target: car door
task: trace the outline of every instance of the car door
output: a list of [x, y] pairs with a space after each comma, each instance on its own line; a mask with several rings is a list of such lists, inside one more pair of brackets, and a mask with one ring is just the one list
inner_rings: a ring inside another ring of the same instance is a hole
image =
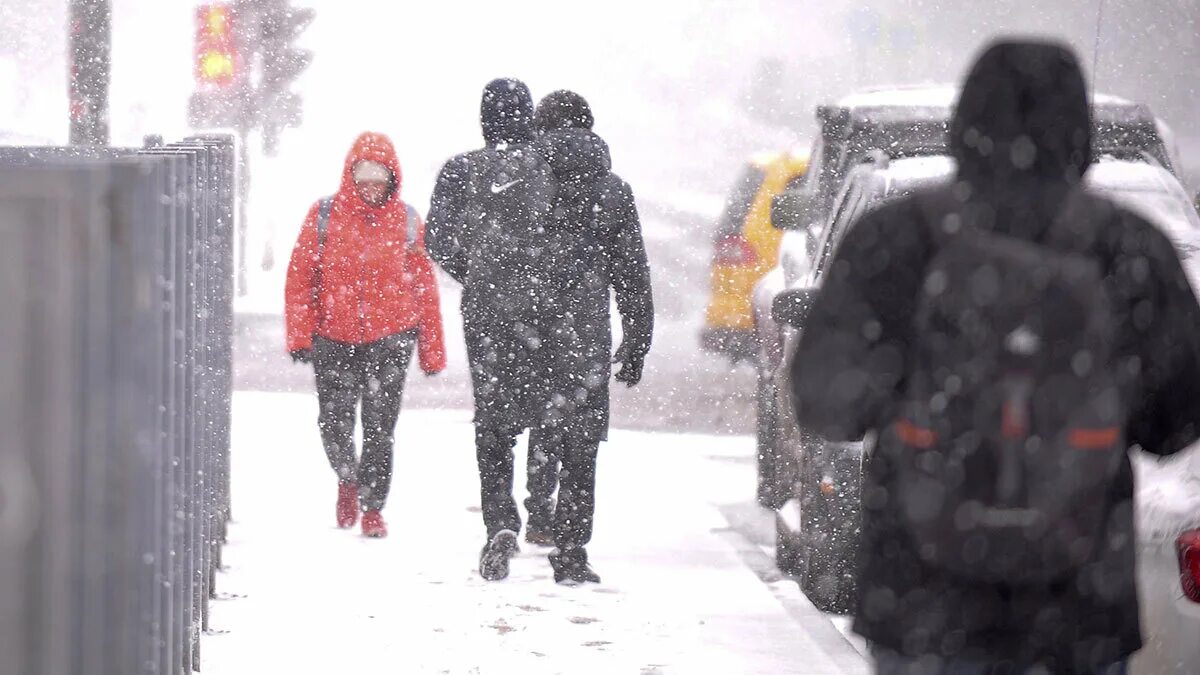
[[[830, 219], [820, 235], [811, 271], [791, 287], [818, 288], [824, 272], [840, 239], [867, 205], [870, 173], [862, 172], [853, 176], [848, 181]], [[796, 413], [790, 380], [790, 365], [795, 355], [801, 331], [793, 326], [785, 326], [783, 332], [784, 337], [783, 356], [772, 379], [780, 385], [776, 389], [780, 453], [785, 459], [792, 476], [805, 442], [796, 423]]]

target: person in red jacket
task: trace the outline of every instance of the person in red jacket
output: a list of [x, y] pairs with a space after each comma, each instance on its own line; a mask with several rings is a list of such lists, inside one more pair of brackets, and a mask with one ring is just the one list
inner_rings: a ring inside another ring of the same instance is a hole
[[[417, 212], [400, 199], [401, 169], [392, 142], [383, 134], [365, 133], [356, 140], [346, 159], [339, 192], [311, 206], [293, 251], [285, 287], [287, 348], [295, 361], [314, 364], [320, 409], [319, 426], [325, 451], [339, 481], [336, 515], [339, 528], [354, 527], [361, 509], [364, 536], [386, 537], [386, 526], [381, 514], [389, 491], [393, 464], [394, 431], [400, 408], [406, 374], [414, 349], [418, 350], [420, 366], [428, 376], [443, 371], [446, 361], [439, 296], [432, 263], [424, 248], [424, 224]], [[355, 455], [354, 428], [356, 410], [360, 405], [364, 436], [361, 460]]]

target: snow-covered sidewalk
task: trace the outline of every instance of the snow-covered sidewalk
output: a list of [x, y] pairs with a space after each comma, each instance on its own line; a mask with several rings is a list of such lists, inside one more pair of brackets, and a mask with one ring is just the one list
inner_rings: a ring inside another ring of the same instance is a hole
[[[209, 675], [341, 673], [666, 673], [866, 673], [866, 668], [850, 647], [788, 582], [766, 585], [747, 565], [717, 505], [744, 502], [753, 492], [752, 440], [614, 431], [600, 455], [596, 536], [589, 550], [603, 585], [567, 589], [554, 584], [544, 550], [525, 545], [506, 582], [484, 583], [474, 569], [483, 538], [471, 428], [466, 412], [404, 411], [397, 432], [396, 476], [387, 510], [390, 538], [374, 541], [333, 527], [334, 482], [317, 442], [314, 396], [240, 392], [235, 395], [233, 495], [235, 519], [211, 616], [212, 632], [202, 643], [203, 671]], [[517, 475], [523, 474], [523, 448], [518, 448]]]

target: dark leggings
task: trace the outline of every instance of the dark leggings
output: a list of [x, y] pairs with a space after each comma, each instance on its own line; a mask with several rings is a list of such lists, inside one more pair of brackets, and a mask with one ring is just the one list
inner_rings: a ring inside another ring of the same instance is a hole
[[[416, 341], [415, 332], [408, 332], [371, 343], [355, 345], [319, 338], [314, 341], [316, 379], [320, 408], [319, 423], [323, 444], [331, 466], [342, 482], [358, 482], [361, 503], [363, 510], [383, 509], [389, 492], [393, 467], [394, 432], [401, 405], [406, 374]], [[363, 449], [361, 459], [357, 457], [354, 441], [355, 412], [360, 414], [363, 427]]]

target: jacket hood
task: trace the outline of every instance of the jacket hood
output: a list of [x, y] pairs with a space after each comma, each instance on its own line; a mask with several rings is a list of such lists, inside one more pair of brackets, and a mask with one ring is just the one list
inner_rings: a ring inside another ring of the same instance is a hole
[[993, 188], [1057, 188], [1077, 185], [1091, 162], [1091, 129], [1087, 87], [1077, 59], [1069, 48], [1052, 43], [1014, 42], [996, 42], [979, 57], [965, 82], [951, 128], [951, 149], [958, 162], [960, 179], [971, 185], [973, 193], [988, 192]]
[[541, 139], [547, 161], [550, 165], [556, 179], [563, 183], [582, 182], [594, 182], [602, 178], [611, 171], [611, 161], [610, 152], [606, 142], [591, 130], [582, 128], [556, 129], [545, 133]]
[[[403, 211], [403, 203], [400, 198], [402, 174], [397, 154], [391, 141], [387, 136], [379, 133], [367, 132], [358, 137], [346, 156], [341, 184], [337, 199], [343, 203], [343, 209], [347, 206], [357, 209], [378, 212], [398, 208]], [[373, 161], [385, 167], [392, 173], [393, 188], [387, 203], [380, 207], [372, 207], [363, 202], [358, 196], [353, 175], [355, 167], [361, 161]]]
[[485, 88], [481, 100], [480, 115], [481, 125], [485, 141], [489, 146], [530, 142], [535, 139], [534, 122], [534, 106], [530, 91], [524, 83], [515, 79], [502, 78], [491, 81]]
[[536, 112], [536, 122], [539, 131], [544, 132], [554, 129], [578, 128], [587, 129], [592, 129], [594, 124], [594, 116], [586, 99], [578, 93], [567, 90], [557, 90], [546, 96], [539, 102]]

